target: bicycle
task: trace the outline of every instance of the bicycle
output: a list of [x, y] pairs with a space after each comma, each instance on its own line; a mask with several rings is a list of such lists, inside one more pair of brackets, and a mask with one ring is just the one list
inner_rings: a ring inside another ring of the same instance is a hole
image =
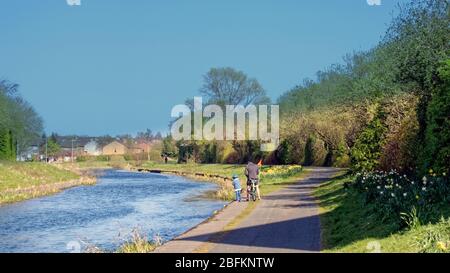
[[248, 200], [251, 201], [255, 202], [257, 199], [257, 185], [256, 185], [258, 181], [253, 179], [249, 182], [251, 182], [250, 189], [249, 188], [248, 193], [249, 197]]

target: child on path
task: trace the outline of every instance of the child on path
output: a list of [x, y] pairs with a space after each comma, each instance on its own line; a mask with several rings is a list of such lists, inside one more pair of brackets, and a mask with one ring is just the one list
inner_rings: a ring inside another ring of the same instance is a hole
[[242, 190], [240, 181], [237, 175], [235, 174], [233, 174], [232, 179], [233, 179], [232, 183], [235, 191], [236, 196], [236, 200], [237, 202], [241, 202], [241, 190]]

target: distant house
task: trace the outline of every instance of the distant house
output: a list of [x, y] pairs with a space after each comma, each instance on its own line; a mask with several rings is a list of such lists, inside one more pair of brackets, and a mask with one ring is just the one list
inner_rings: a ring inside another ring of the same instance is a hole
[[27, 148], [23, 151], [17, 156], [17, 161], [30, 161], [34, 159], [38, 159], [39, 157], [39, 144], [37, 143], [33, 143]]
[[102, 150], [102, 154], [105, 155], [125, 155], [128, 151], [127, 147], [123, 144], [117, 141], [114, 141], [104, 146]]
[[87, 155], [93, 156], [97, 156], [102, 154], [102, 150], [97, 142], [98, 141], [92, 140], [90, 141], [84, 145], [84, 153]]
[[77, 156], [76, 157], [75, 153], [72, 159], [72, 152], [67, 150], [62, 150], [53, 160], [57, 162], [71, 162], [72, 160], [76, 160]]
[[68, 152], [72, 153], [73, 150], [74, 157], [83, 155], [85, 154], [84, 149], [85, 145], [89, 142], [91, 141], [91, 139], [87, 137], [65, 136], [57, 136], [56, 139], [57, 143], [59, 144], [61, 148], [61, 152]]
[[139, 150], [139, 153], [149, 153], [151, 149], [151, 142], [149, 141], [139, 141], [133, 146], [136, 147], [134, 148]]

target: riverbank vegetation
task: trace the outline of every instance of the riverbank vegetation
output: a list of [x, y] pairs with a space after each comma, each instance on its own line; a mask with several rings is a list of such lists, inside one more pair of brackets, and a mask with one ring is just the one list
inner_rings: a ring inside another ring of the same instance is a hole
[[[450, 83], [449, 30], [448, 2], [444, 0], [420, 0], [399, 6], [398, 16], [394, 18], [385, 35], [378, 45], [370, 50], [350, 53], [344, 57], [343, 63], [335, 64], [317, 73], [317, 80], [306, 79], [299, 85], [282, 95], [277, 101], [281, 109], [280, 126], [280, 145], [271, 153], [260, 151], [260, 141], [199, 141], [189, 140], [175, 141], [168, 135], [163, 141], [162, 153], [177, 158], [177, 162], [214, 163], [228, 163], [237, 164], [262, 158], [266, 164], [293, 164], [325, 166], [350, 167], [353, 171], [394, 170], [410, 176], [422, 176], [431, 168], [438, 174], [449, 172], [450, 150], [449, 116], [450, 110], [449, 87]], [[256, 80], [247, 77], [243, 72], [228, 68], [213, 68], [205, 75], [201, 93], [206, 104], [228, 105], [241, 104], [245, 106], [252, 104], [269, 103], [264, 90]], [[192, 105], [192, 101], [187, 100], [187, 105]]]
[[[236, 174], [239, 176], [243, 189], [246, 189], [246, 179], [244, 173], [245, 165], [219, 164], [197, 164], [193, 163], [187, 164], [167, 164], [147, 163], [137, 167], [144, 170], [151, 171], [160, 171], [184, 176], [193, 178], [197, 180], [210, 181], [214, 182], [218, 185], [218, 189], [211, 194], [210, 197], [229, 201], [234, 199], [234, 190], [232, 186], [231, 179], [232, 174]], [[283, 166], [262, 166], [261, 171], [260, 189], [262, 194], [267, 194], [291, 183], [297, 182], [307, 172], [300, 165], [287, 165]]]
[[42, 120], [31, 105], [21, 97], [18, 91], [18, 85], [0, 79], [0, 160], [8, 160], [15, 161], [17, 156], [29, 148], [29, 147], [35, 140], [39, 138], [43, 130], [43, 124]]
[[283, 95], [279, 100], [282, 117], [282, 141], [278, 153], [281, 163], [293, 163], [349, 167], [357, 171], [371, 171], [377, 169], [388, 171], [394, 169], [409, 175], [424, 175], [430, 168], [441, 174], [449, 169], [449, 98], [449, 54], [448, 1], [426, 1], [414, 1], [402, 7], [398, 16], [394, 19], [385, 36], [378, 46], [366, 52], [358, 52], [345, 56], [343, 64], [333, 65], [317, 74], [317, 80], [305, 80], [303, 84]]
[[[317, 73], [317, 79], [307, 79], [278, 98], [277, 103], [280, 107], [280, 143], [276, 150], [269, 153], [260, 150], [261, 141], [199, 141], [189, 140], [175, 141], [169, 134], [153, 152], [137, 158], [127, 156], [121, 160], [95, 162], [81, 156], [77, 165], [62, 165], [61, 169], [37, 163], [24, 164], [0, 163], [0, 200], [14, 201], [41, 193], [7, 195], [11, 192], [33, 189], [42, 185], [70, 181], [80, 178], [69, 168], [104, 167], [128, 168], [133, 165], [138, 169], [158, 170], [217, 182], [219, 188], [212, 196], [228, 201], [234, 197], [229, 178], [235, 172], [244, 184], [243, 163], [263, 159], [261, 189], [264, 195], [282, 186], [298, 180], [305, 172], [300, 166], [332, 166], [349, 168], [349, 174], [333, 180], [319, 188], [316, 193], [322, 208], [323, 238], [326, 251], [370, 251], [374, 245], [380, 243], [383, 251], [444, 252], [449, 250], [450, 154], [450, 54], [449, 3], [445, 0], [415, 0], [401, 6], [381, 41], [373, 49], [347, 54], [342, 63], [332, 65]], [[0, 160], [14, 161], [17, 155], [42, 133], [42, 121], [31, 106], [26, 103], [17, 92], [17, 85], [0, 80]], [[241, 71], [226, 67], [210, 69], [204, 77], [201, 93], [208, 104], [235, 105], [266, 104], [270, 102], [261, 84]], [[161, 163], [167, 158], [169, 164], [151, 163], [150, 158]]]
[[[380, 43], [370, 50], [351, 53], [345, 56], [342, 63], [332, 65], [317, 74], [317, 79], [306, 79], [299, 85], [282, 95], [277, 102], [280, 107], [280, 144], [276, 150], [270, 153], [262, 152], [258, 141], [176, 141], [166, 138], [163, 152], [177, 156], [179, 162], [216, 163], [244, 163], [248, 160], [263, 158], [265, 164], [289, 164], [346, 167], [351, 171], [345, 183], [333, 182], [319, 191], [322, 207], [329, 212], [322, 215], [324, 226], [324, 240], [331, 249], [351, 249], [353, 245], [368, 238], [387, 239], [385, 249], [395, 251], [433, 251], [447, 247], [445, 234], [448, 221], [450, 182], [448, 178], [450, 171], [450, 52], [449, 3], [444, 0], [415, 0], [400, 6]], [[232, 88], [246, 82], [246, 76], [239, 72], [224, 68], [210, 71], [205, 77], [205, 84], [201, 90], [208, 103], [215, 103], [219, 105], [236, 104], [228, 95], [241, 91]], [[240, 97], [244, 106], [257, 102], [251, 99], [254, 90], [248, 89]], [[409, 247], [410, 240], [420, 245], [423, 240], [428, 240], [433, 247], [426, 249]], [[397, 239], [409, 246], [399, 247], [393, 246], [389, 238]], [[427, 233], [425, 237], [414, 236]]]
[[[315, 164], [347, 166], [351, 169], [350, 175], [331, 181], [316, 191], [323, 210], [322, 219], [325, 250], [343, 252], [367, 252], [380, 250], [386, 252], [449, 252], [450, 182], [448, 176], [450, 168], [450, 89], [449, 6], [447, 1], [434, 1], [422, 0], [401, 7], [398, 17], [394, 19], [385, 36], [378, 46], [367, 52], [347, 56], [345, 65], [332, 66], [325, 72], [320, 72], [317, 82], [308, 81], [279, 99], [293, 118], [287, 120], [282, 147], [286, 147], [286, 162], [291, 162], [303, 155]], [[309, 128], [301, 134], [296, 134], [299, 128]], [[298, 126], [292, 126], [296, 119]]]
[[64, 189], [80, 185], [89, 185], [95, 183], [95, 179], [91, 177], [86, 176], [47, 164], [35, 162], [18, 162], [0, 161], [0, 204], [4, 204], [56, 193]]
[[79, 249], [84, 253], [152, 253], [156, 248], [162, 244], [161, 239], [157, 236], [151, 241], [142, 231], [135, 227], [130, 233], [115, 250], [109, 250], [103, 249], [94, 244], [83, 242], [83, 249]]
[[[409, 199], [408, 195], [395, 197], [390, 194], [398, 189], [398, 185], [386, 190], [383, 185], [380, 190], [386, 191], [383, 198], [390, 199], [387, 203], [368, 202], [367, 197], [353, 186], [355, 177], [351, 175], [343, 175], [323, 185], [314, 192], [320, 202], [322, 215], [321, 217], [323, 245], [323, 251], [328, 252], [428, 252], [437, 253], [450, 252], [450, 208], [447, 203], [429, 204], [430, 210], [424, 210], [419, 206], [408, 207], [406, 211], [398, 210], [392, 214], [393, 207], [404, 206], [402, 198]], [[424, 192], [419, 194], [419, 200], [424, 197], [428, 194]], [[422, 180], [417, 182], [422, 189]], [[416, 195], [412, 195], [412, 199], [416, 199]], [[386, 210], [390, 213], [383, 214]]]
[[117, 251], [119, 253], [149, 253], [153, 252], [156, 248], [157, 247], [161, 245], [161, 241], [157, 236], [154, 240], [149, 240], [147, 236], [143, 235], [139, 230], [136, 229], [131, 232], [131, 235], [129, 239], [121, 245]]

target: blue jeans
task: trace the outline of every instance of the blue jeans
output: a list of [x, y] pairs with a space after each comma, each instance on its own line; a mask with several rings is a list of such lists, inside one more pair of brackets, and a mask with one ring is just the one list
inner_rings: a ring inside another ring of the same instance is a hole
[[235, 190], [236, 196], [236, 201], [240, 202], [241, 200], [241, 190]]

